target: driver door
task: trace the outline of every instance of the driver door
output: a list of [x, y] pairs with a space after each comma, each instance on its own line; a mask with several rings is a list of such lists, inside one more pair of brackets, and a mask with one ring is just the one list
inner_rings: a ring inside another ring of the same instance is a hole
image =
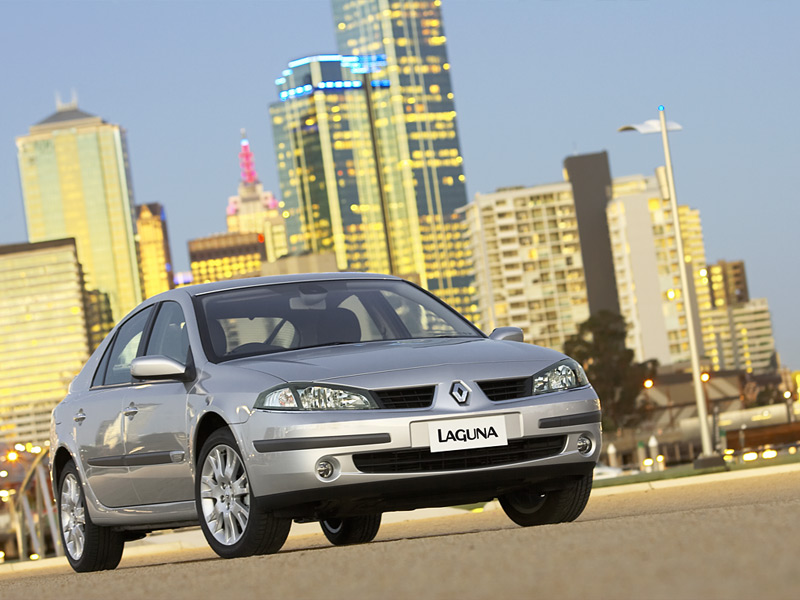
[[[136, 381], [126, 394], [125, 403], [126, 416], [124, 420], [125, 458], [140, 504], [145, 505], [192, 500], [194, 496], [192, 472], [189, 459], [187, 427], [187, 396], [194, 383], [175, 380]], [[177, 302], [168, 301], [160, 304], [143, 355], [150, 356], [156, 355], [165, 356], [185, 365], [190, 364], [191, 355], [185, 317], [182, 308]]]

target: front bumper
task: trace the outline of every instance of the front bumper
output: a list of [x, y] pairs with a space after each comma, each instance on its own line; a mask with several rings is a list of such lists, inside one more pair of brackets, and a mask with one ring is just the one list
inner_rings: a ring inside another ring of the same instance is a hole
[[[251, 486], [261, 508], [297, 519], [352, 515], [485, 501], [521, 488], [557, 489], [592, 471], [601, 451], [600, 405], [591, 387], [543, 396], [467, 408], [456, 406], [424, 410], [374, 410], [343, 413], [336, 411], [304, 412], [256, 411], [247, 422], [234, 427], [246, 460]], [[503, 417], [508, 446], [431, 453], [430, 422], [485, 417]], [[317, 464], [323, 459], [334, 466], [334, 475], [325, 479], [317, 474]], [[576, 444], [582, 435], [593, 441], [590, 453], [580, 453]]]

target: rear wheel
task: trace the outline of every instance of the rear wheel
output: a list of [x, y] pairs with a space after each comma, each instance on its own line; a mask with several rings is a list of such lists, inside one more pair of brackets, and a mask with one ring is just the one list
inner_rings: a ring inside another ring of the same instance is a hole
[[292, 520], [277, 518], [270, 513], [257, 510], [242, 457], [232, 433], [227, 429], [220, 429], [210, 435], [200, 452], [195, 488], [196, 503], [202, 531], [212, 549], [222, 558], [232, 558], [274, 553], [280, 550], [288, 535]]
[[587, 474], [563, 489], [553, 491], [541, 492], [534, 490], [522, 490], [505, 495], [499, 498], [501, 506], [510, 519], [521, 526], [532, 526], [574, 521], [583, 511], [588, 501], [592, 486], [592, 474]]
[[98, 526], [93, 523], [87, 510], [85, 497], [76, 466], [70, 461], [65, 466], [59, 477], [58, 489], [59, 507], [59, 519], [62, 543], [68, 560], [73, 569], [78, 572], [88, 572], [114, 569], [120, 562], [124, 547], [124, 539], [122, 534], [107, 527]]
[[373, 540], [376, 536], [380, 527], [382, 514], [378, 513], [376, 514], [344, 518], [337, 518], [322, 520], [320, 522], [323, 533], [330, 542], [335, 545], [351, 545], [367, 543]]

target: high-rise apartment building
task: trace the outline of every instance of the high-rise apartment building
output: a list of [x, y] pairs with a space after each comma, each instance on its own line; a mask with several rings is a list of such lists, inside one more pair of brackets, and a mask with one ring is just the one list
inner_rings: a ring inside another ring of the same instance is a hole
[[259, 233], [264, 236], [267, 261], [273, 262], [288, 253], [285, 221], [277, 199], [270, 191], [265, 191], [256, 173], [253, 154], [246, 134], [243, 129], [239, 155], [241, 174], [238, 190], [238, 195], [229, 197], [226, 215], [228, 233]]
[[167, 229], [165, 212], [163, 206], [158, 203], [143, 204], [136, 207], [136, 225], [138, 244], [140, 270], [144, 299], [173, 288], [173, 273]]
[[759, 372], [774, 368], [773, 360], [776, 352], [769, 309], [767, 299], [760, 298], [721, 307], [715, 307], [704, 314], [707, 352], [714, 370], [744, 370], [748, 372]]
[[139, 303], [142, 296], [134, 235], [133, 198], [125, 135], [121, 127], [78, 109], [77, 103], [59, 104], [55, 113], [30, 127], [29, 134], [16, 139], [29, 242], [37, 242], [70, 237], [75, 238], [87, 289], [96, 290], [107, 299], [114, 320], [118, 320]]
[[768, 370], [774, 367], [773, 360], [776, 351], [767, 299], [750, 299], [744, 262], [720, 260], [707, 266], [707, 287], [714, 307], [704, 313], [704, 338], [708, 355], [715, 370], [738, 369], [750, 372]]
[[[633, 350], [637, 361], [655, 358], [663, 365], [673, 363], [672, 351], [680, 353], [680, 346], [676, 345], [681, 333], [681, 316], [677, 309], [675, 286], [679, 284], [679, 272], [673, 270], [664, 234], [666, 229], [672, 230], [672, 226], [661, 223], [654, 225], [654, 214], [659, 214], [658, 221], [664, 221], [664, 212], [670, 209], [663, 204], [657, 182], [654, 177], [632, 176], [613, 179], [613, 198], [607, 209], [610, 236], [620, 303], [620, 312], [624, 317], [628, 326], [626, 345]], [[665, 246], [659, 256], [656, 251], [657, 246]]]
[[486, 194], [478, 194], [466, 210], [475, 261], [476, 281], [482, 313], [480, 325], [487, 333], [500, 326], [516, 326], [522, 328], [527, 342], [559, 349], [590, 315], [586, 276], [572, 188], [568, 182], [525, 188], [509, 188]]
[[622, 313], [629, 325], [628, 344], [639, 361], [655, 358], [663, 365], [685, 362], [690, 358], [686, 310], [692, 310], [699, 331], [698, 346], [701, 357], [707, 328], [703, 329], [703, 316], [710, 308], [704, 244], [699, 212], [686, 206], [678, 208], [689, 285], [692, 303], [685, 303], [687, 294], [682, 289], [673, 216], [662, 169], [658, 169], [655, 176], [647, 177], [639, 175], [613, 179], [613, 198], [607, 209]]
[[50, 414], [53, 408], [66, 394], [69, 384], [87, 359], [90, 352], [86, 302], [83, 279], [74, 238], [35, 243], [0, 246], [0, 330], [0, 441], [41, 444], [49, 438]]
[[481, 325], [486, 332], [501, 326], [517, 326], [523, 329], [527, 342], [560, 349], [590, 316], [604, 310], [619, 313], [619, 307], [605, 213], [610, 185], [610, 176], [607, 155], [603, 152], [570, 157], [563, 162], [567, 182], [529, 187], [504, 188], [490, 194], [478, 194], [466, 210], [475, 264], [476, 280], [482, 314]]
[[721, 307], [750, 301], [744, 261], [728, 261], [720, 260], [715, 263], [708, 265], [707, 274], [710, 284], [711, 303], [715, 307]]
[[743, 262], [720, 262], [707, 266], [699, 211], [680, 205], [678, 209], [688, 277], [693, 303], [687, 307], [681, 283], [672, 213], [663, 171], [660, 167], [654, 177], [636, 176], [615, 178], [613, 182], [613, 199], [608, 206], [609, 225], [622, 313], [629, 326], [627, 343], [639, 361], [655, 358], [663, 365], [689, 362], [689, 351], [686, 309], [693, 310], [699, 333], [698, 340], [699, 352], [704, 365], [715, 370], [746, 370], [750, 372], [768, 369], [775, 349], [770, 316], [766, 298], [750, 302]]

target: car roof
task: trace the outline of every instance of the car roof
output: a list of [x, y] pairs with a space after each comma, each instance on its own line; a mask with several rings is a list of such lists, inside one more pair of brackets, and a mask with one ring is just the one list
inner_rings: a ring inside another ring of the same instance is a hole
[[185, 293], [191, 296], [197, 296], [227, 290], [278, 284], [290, 283], [361, 279], [376, 280], [402, 280], [398, 277], [384, 274], [357, 272], [334, 272], [332, 273], [312, 273], [283, 275], [227, 280], [187, 286], [161, 294], [162, 299], [166, 299], [177, 291]]

